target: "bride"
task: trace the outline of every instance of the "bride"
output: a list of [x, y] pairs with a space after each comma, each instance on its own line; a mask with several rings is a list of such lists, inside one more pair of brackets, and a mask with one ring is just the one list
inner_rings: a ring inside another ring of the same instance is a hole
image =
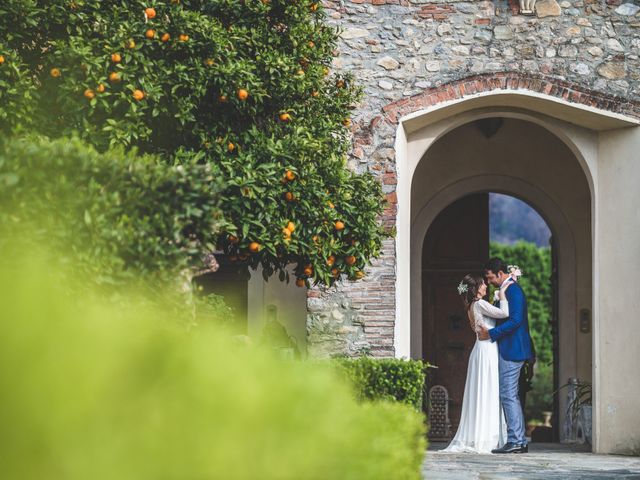
[[[477, 338], [469, 358], [460, 422], [455, 437], [443, 452], [458, 453], [491, 453], [491, 450], [502, 446], [506, 440], [506, 425], [499, 398], [499, 361], [498, 344], [488, 340], [482, 341]], [[509, 317], [509, 309], [505, 294], [506, 288], [514, 282], [508, 281], [503, 284], [499, 291], [500, 308], [495, 307], [483, 299], [487, 291], [487, 287], [482, 277], [474, 275], [466, 275], [458, 286], [458, 291], [465, 305], [471, 328], [477, 333], [479, 325], [483, 325], [489, 329], [495, 326], [495, 319]]]

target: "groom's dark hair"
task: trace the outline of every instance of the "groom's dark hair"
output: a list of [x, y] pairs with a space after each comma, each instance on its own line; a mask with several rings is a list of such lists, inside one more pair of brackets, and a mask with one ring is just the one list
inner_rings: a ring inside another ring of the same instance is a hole
[[484, 267], [485, 271], [490, 271], [496, 274], [501, 271], [506, 274], [508, 271], [508, 267], [503, 260], [497, 257], [495, 257], [490, 259], [485, 263]]

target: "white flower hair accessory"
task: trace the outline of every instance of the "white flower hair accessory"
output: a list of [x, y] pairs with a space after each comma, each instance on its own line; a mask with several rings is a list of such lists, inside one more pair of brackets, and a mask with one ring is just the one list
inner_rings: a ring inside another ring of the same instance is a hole
[[508, 267], [509, 273], [513, 276], [517, 278], [521, 277], [523, 275], [522, 271], [519, 266], [515, 265], [509, 265]]
[[463, 282], [461, 280], [457, 287], [458, 294], [461, 295], [464, 293], [466, 293], [468, 290], [468, 285]]

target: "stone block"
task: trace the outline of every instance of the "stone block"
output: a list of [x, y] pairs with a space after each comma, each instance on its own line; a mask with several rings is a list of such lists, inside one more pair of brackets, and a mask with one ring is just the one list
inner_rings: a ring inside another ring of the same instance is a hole
[[535, 8], [536, 14], [538, 18], [543, 18], [551, 16], [560, 16], [562, 13], [560, 6], [556, 0], [537, 0]]

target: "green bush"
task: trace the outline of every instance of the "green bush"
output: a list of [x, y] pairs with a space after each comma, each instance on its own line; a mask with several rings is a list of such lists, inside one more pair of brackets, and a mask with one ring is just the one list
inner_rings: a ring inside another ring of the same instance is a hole
[[349, 137], [350, 113], [359, 96], [359, 89], [351, 77], [330, 72], [338, 37], [336, 30], [327, 24], [321, 3], [314, 0], [153, 0], [99, 0], [3, 0], [0, 5], [0, 56], [0, 129], [29, 128], [52, 137], [75, 135], [102, 151], [113, 145], [138, 148], [141, 152], [159, 154], [168, 164], [196, 161], [209, 164], [215, 175], [224, 178], [223, 211], [229, 225], [219, 233], [220, 246], [232, 260], [254, 267], [261, 263], [266, 276], [279, 270], [284, 278], [287, 264], [296, 264], [296, 277], [307, 282], [331, 283], [343, 273], [357, 280], [371, 257], [379, 253], [383, 236], [379, 219], [384, 200], [380, 184], [370, 174], [358, 175], [346, 168], [346, 157], [351, 145]]
[[389, 400], [407, 404], [419, 411], [422, 410], [426, 370], [430, 367], [422, 361], [395, 359], [376, 359], [369, 357], [359, 357], [357, 358], [345, 358], [335, 359], [338, 368], [354, 385], [357, 397], [362, 400]]
[[202, 265], [202, 253], [213, 249], [220, 227], [219, 182], [211, 173], [207, 165], [196, 164], [168, 165], [154, 156], [140, 156], [117, 149], [99, 153], [79, 140], [49, 140], [30, 137], [6, 141], [0, 149], [0, 231], [4, 237], [20, 234], [24, 243], [48, 246], [83, 270], [87, 278], [98, 283], [118, 283], [141, 276], [150, 279], [175, 277], [180, 270]]
[[537, 359], [533, 381], [533, 389], [527, 396], [525, 417], [538, 419], [542, 418], [541, 411], [553, 411], [553, 341], [550, 323], [552, 311], [551, 249], [547, 247], [539, 247], [532, 243], [521, 241], [512, 245], [508, 245], [492, 242], [490, 246], [491, 256], [499, 257], [509, 264], [515, 264], [521, 267], [524, 274], [519, 281], [527, 297], [528, 313], [530, 332], [536, 351]]
[[[100, 301], [64, 296], [60, 276], [42, 268], [43, 260], [35, 250], [21, 256], [7, 250], [0, 246], [0, 302], [3, 319], [0, 323], [0, 389], [7, 394], [0, 395], [0, 458], [4, 478], [91, 479], [297, 479], [419, 479], [425, 444], [422, 416], [405, 405], [386, 403], [358, 403], [333, 368], [310, 363], [278, 360], [266, 351], [237, 343], [216, 329], [202, 327], [186, 331], [163, 309], [131, 300], [128, 308], [115, 309]], [[18, 269], [5, 262], [8, 252], [17, 259]], [[92, 298], [101, 298], [99, 289]]]

